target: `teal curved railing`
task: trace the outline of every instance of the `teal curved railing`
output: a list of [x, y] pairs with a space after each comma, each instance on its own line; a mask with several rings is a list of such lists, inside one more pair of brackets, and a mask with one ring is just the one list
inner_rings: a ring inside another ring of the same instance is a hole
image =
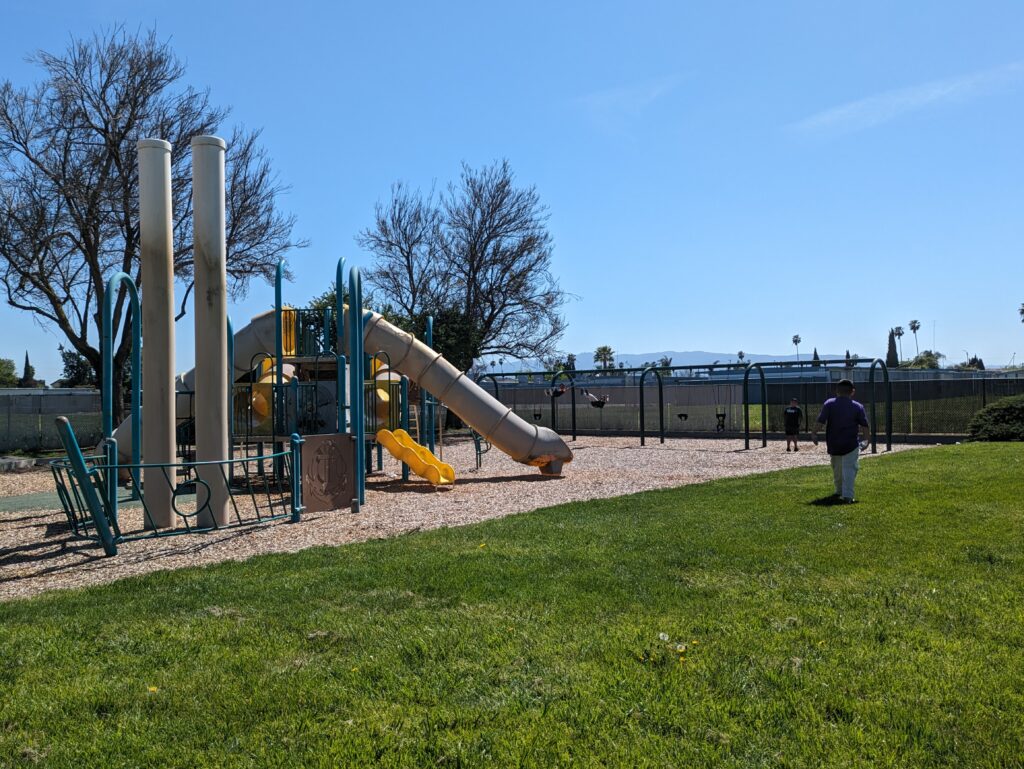
[[[292, 434], [290, 448], [278, 454], [199, 462], [118, 464], [106, 462], [104, 456], [83, 456], [71, 425], [64, 416], [55, 421], [67, 455], [50, 463], [60, 501], [75, 537], [98, 542], [108, 556], [117, 555], [119, 543], [133, 540], [173, 536], [280, 520], [299, 521], [302, 512], [301, 455], [302, 437]], [[158, 469], [172, 491], [172, 508], [181, 524], [173, 528], [158, 528], [150, 512], [141, 480], [146, 469]], [[199, 516], [210, 511], [209, 487], [194, 471], [201, 466], [217, 466], [230, 493], [229, 500], [233, 518], [226, 523], [201, 526], [196, 524]], [[108, 501], [112, 494], [116, 497], [119, 475], [127, 473], [134, 487], [139, 489], [136, 508], [141, 507], [140, 528], [126, 532], [116, 506], [111, 506]], [[287, 472], [282, 476], [267, 476], [262, 471], [262, 462], [279, 459]], [[193, 483], [177, 484], [176, 477], [187, 470], [195, 479]], [[206, 489], [205, 500], [200, 493], [202, 488]]]

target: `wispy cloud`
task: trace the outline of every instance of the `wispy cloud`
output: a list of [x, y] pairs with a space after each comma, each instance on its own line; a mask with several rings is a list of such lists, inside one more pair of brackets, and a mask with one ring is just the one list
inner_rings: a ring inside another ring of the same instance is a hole
[[669, 94], [678, 86], [682, 78], [678, 74], [657, 80], [631, 84], [599, 91], [573, 99], [575, 105], [583, 110], [590, 119], [601, 128], [617, 131], [625, 128], [653, 104]]
[[819, 112], [791, 125], [793, 131], [805, 134], [846, 133], [875, 127], [905, 114], [937, 104], [951, 102], [964, 102], [1000, 88], [1012, 86], [1024, 80], [1024, 61], [1018, 61], [999, 67], [946, 79], [932, 81], [905, 88], [892, 90], [847, 103]]

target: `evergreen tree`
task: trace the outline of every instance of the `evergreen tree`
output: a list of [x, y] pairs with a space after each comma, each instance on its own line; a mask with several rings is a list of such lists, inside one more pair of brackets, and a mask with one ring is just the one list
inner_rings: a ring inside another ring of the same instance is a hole
[[35, 388], [37, 384], [34, 378], [34, 367], [30, 364], [28, 352], [26, 350], [23, 372], [22, 376], [16, 385], [21, 388]]
[[887, 367], [891, 368], [895, 368], [899, 366], [899, 359], [897, 351], [895, 333], [893, 329], [890, 329], [888, 337], [888, 344], [886, 358], [885, 362]]
[[813, 350], [812, 361], [812, 367], [816, 368], [820, 367], [820, 357], [816, 348], [816, 346]]
[[918, 354], [913, 361], [911, 361], [908, 367], [912, 369], [936, 369], [940, 368], [940, 360], [946, 356], [936, 351], [926, 350]]
[[16, 364], [12, 359], [0, 358], [0, 388], [12, 388], [17, 386], [18, 380], [16, 374]]
[[850, 351], [847, 349], [845, 353], [845, 359], [847, 368], [852, 367], [852, 357]]
[[59, 349], [63, 365], [62, 386], [67, 387], [95, 386], [94, 373], [92, 367], [86, 358], [72, 349], [68, 349], [61, 345]]

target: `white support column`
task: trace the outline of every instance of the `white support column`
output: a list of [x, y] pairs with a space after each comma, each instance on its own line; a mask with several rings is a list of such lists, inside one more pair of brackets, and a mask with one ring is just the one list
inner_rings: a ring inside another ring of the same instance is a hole
[[[226, 230], [225, 219], [225, 141], [217, 136], [198, 136], [191, 139], [193, 158], [193, 213], [195, 280], [195, 336], [196, 358], [195, 410], [196, 456], [198, 461], [222, 461], [230, 458], [227, 404], [228, 391], [227, 344]], [[228, 491], [225, 481], [226, 467], [213, 465], [198, 468], [197, 503], [201, 505], [208, 499], [204, 484], [209, 490], [210, 513], [199, 516], [198, 525], [226, 524], [228, 520]]]
[[[140, 243], [142, 270], [142, 333], [144, 342], [142, 424], [142, 462], [149, 464], [173, 463], [175, 459], [175, 406], [174, 365], [175, 343], [174, 321], [173, 244], [170, 143], [159, 139], [143, 139], [138, 142]], [[160, 528], [175, 525], [172, 505], [175, 477], [174, 470], [146, 469], [142, 481], [146, 503], [154, 526]]]

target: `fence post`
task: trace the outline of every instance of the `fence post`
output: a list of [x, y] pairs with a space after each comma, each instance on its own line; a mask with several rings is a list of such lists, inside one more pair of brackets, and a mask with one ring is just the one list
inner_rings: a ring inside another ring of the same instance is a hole
[[290, 521], [294, 523], [299, 522], [301, 513], [304, 509], [302, 502], [302, 487], [301, 476], [302, 472], [301, 461], [301, 445], [306, 441], [298, 434], [294, 432], [291, 437], [292, 471], [292, 513]]
[[744, 372], [742, 388], [743, 387], [742, 399], [744, 416], [745, 450], [749, 450], [750, 446], [749, 403], [749, 378], [753, 363], [747, 365]]

